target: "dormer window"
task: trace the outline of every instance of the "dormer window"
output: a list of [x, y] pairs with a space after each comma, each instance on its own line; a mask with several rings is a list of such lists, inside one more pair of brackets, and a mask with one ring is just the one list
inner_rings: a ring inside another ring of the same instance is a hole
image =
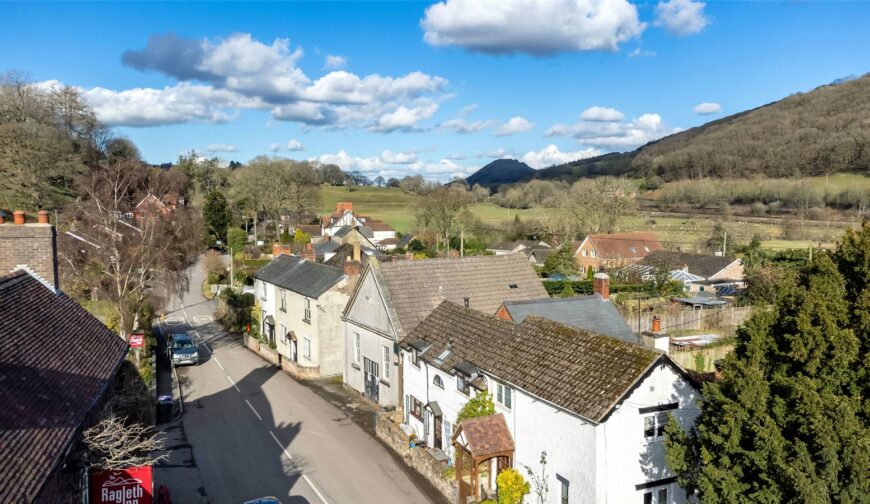
[[463, 394], [468, 395], [469, 391], [469, 387], [468, 383], [465, 378], [465, 376], [461, 374], [456, 374], [457, 382], [457, 390]]

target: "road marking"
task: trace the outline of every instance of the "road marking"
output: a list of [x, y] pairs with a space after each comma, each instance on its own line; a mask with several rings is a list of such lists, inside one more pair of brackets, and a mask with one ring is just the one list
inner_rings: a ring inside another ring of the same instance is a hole
[[206, 315], [202, 315], [196, 316], [196, 315], [193, 317], [193, 321], [199, 324], [202, 324], [212, 322], [213, 318], [210, 316]]
[[261, 416], [247, 399], [245, 399], [245, 402], [253, 412], [260, 421], [262, 421], [263, 420]]
[[226, 370], [225, 369], [220, 362], [216, 356], [214, 359], [215, 361], [222, 370]]
[[237, 386], [233, 380], [229, 375], [226, 375], [227, 378], [237, 392], [240, 392], [239, 388]]
[[[299, 469], [304, 480], [321, 501], [325, 504], [328, 504], [328, 502], [318, 489], [313, 483], [311, 479]], [[269, 430], [269, 434], [279, 447], [288, 460], [293, 461], [293, 457], [287, 452], [283, 445], [276, 436], [273, 431]]]
[[181, 317], [170, 317], [165, 320], [166, 325], [177, 325], [181, 324], [185, 322], [183, 318]]

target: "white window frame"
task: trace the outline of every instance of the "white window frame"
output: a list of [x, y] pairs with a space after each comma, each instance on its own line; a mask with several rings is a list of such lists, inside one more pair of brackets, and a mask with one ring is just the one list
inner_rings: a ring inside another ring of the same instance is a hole
[[[672, 410], [667, 410], [665, 411], [655, 412], [643, 415], [643, 431], [645, 442], [654, 442], [662, 440], [664, 437], [664, 428], [667, 423], [669, 415]], [[651, 436], [647, 435], [648, 421], [652, 421], [653, 435]]]
[[391, 363], [391, 352], [389, 346], [382, 345], [382, 349], [383, 357], [382, 355], [383, 363], [383, 377], [386, 381], [390, 379]]
[[561, 475], [557, 473], [556, 476], [557, 480], [559, 483], [559, 495], [558, 499], [560, 504], [569, 504], [570, 498], [570, 483], [568, 479]]
[[592, 250], [590, 256], [591, 254], [591, 257], [595, 258], [596, 256], [596, 251], [594, 250]]
[[303, 321], [310, 323], [311, 321], [311, 312], [310, 299], [306, 297], [304, 300], [304, 308]]
[[[645, 503], [646, 496], [649, 495], [651, 504], [671, 504], [673, 496], [672, 484], [648, 488], [643, 490], [642, 493], [641, 503]], [[660, 493], [663, 491], [665, 492], [665, 497], [662, 501]]]
[[457, 372], [456, 377], [457, 391], [463, 395], [468, 396], [470, 391], [470, 387], [468, 382], [463, 374]]
[[584, 249], [582, 251], [582, 255], [583, 257], [587, 257], [588, 255], [588, 250]]
[[281, 311], [286, 312], [286, 291], [283, 289], [279, 289], [280, 305], [280, 309]]
[[281, 331], [281, 335], [280, 339], [282, 343], [286, 344], [288, 343], [287, 332], [286, 326], [282, 323], [283, 324], [280, 324]]
[[303, 356], [310, 361], [311, 359], [311, 342], [310, 338], [304, 337], [303, 338]]
[[502, 407], [508, 410], [512, 410], [513, 398], [513, 389], [509, 386], [500, 382], [496, 382], [496, 403]]
[[359, 332], [353, 332], [354, 354], [354, 362], [358, 364], [360, 363], [361, 355], [361, 338]]

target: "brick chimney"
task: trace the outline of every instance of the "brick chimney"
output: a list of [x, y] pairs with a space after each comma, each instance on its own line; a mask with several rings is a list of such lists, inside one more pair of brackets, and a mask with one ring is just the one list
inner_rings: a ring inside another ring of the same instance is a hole
[[290, 245], [283, 245], [275, 242], [272, 246], [272, 255], [273, 259], [278, 257], [281, 255], [292, 255], [292, 249]]
[[56, 228], [49, 223], [49, 215], [47, 211], [40, 211], [38, 217], [38, 223], [27, 223], [25, 211], [14, 211], [13, 223], [6, 222], [5, 217], [0, 224], [0, 276], [23, 267], [34, 273], [56, 290], [59, 288], [58, 279], [58, 270]]
[[352, 276], [358, 275], [360, 272], [360, 264], [358, 261], [348, 260], [344, 262], [343, 268], [345, 275]]
[[609, 274], [602, 272], [598, 272], [593, 277], [593, 292], [598, 294], [605, 300], [609, 299]]
[[313, 249], [313, 245], [310, 243], [306, 243], [303, 250], [302, 255], [303, 258], [314, 262], [316, 259], [315, 251]]
[[351, 210], [349, 211], [353, 211], [352, 202], [337, 202], [336, 205], [336, 212], [342, 212], [346, 210]]

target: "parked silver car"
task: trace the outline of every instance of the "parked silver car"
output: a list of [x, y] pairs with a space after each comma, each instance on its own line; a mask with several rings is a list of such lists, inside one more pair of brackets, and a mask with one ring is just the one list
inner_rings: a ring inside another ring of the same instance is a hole
[[196, 346], [190, 337], [184, 332], [179, 334], [172, 334], [169, 339], [167, 346], [173, 367], [184, 364], [193, 364], [195, 365], [199, 363], [199, 354]]

